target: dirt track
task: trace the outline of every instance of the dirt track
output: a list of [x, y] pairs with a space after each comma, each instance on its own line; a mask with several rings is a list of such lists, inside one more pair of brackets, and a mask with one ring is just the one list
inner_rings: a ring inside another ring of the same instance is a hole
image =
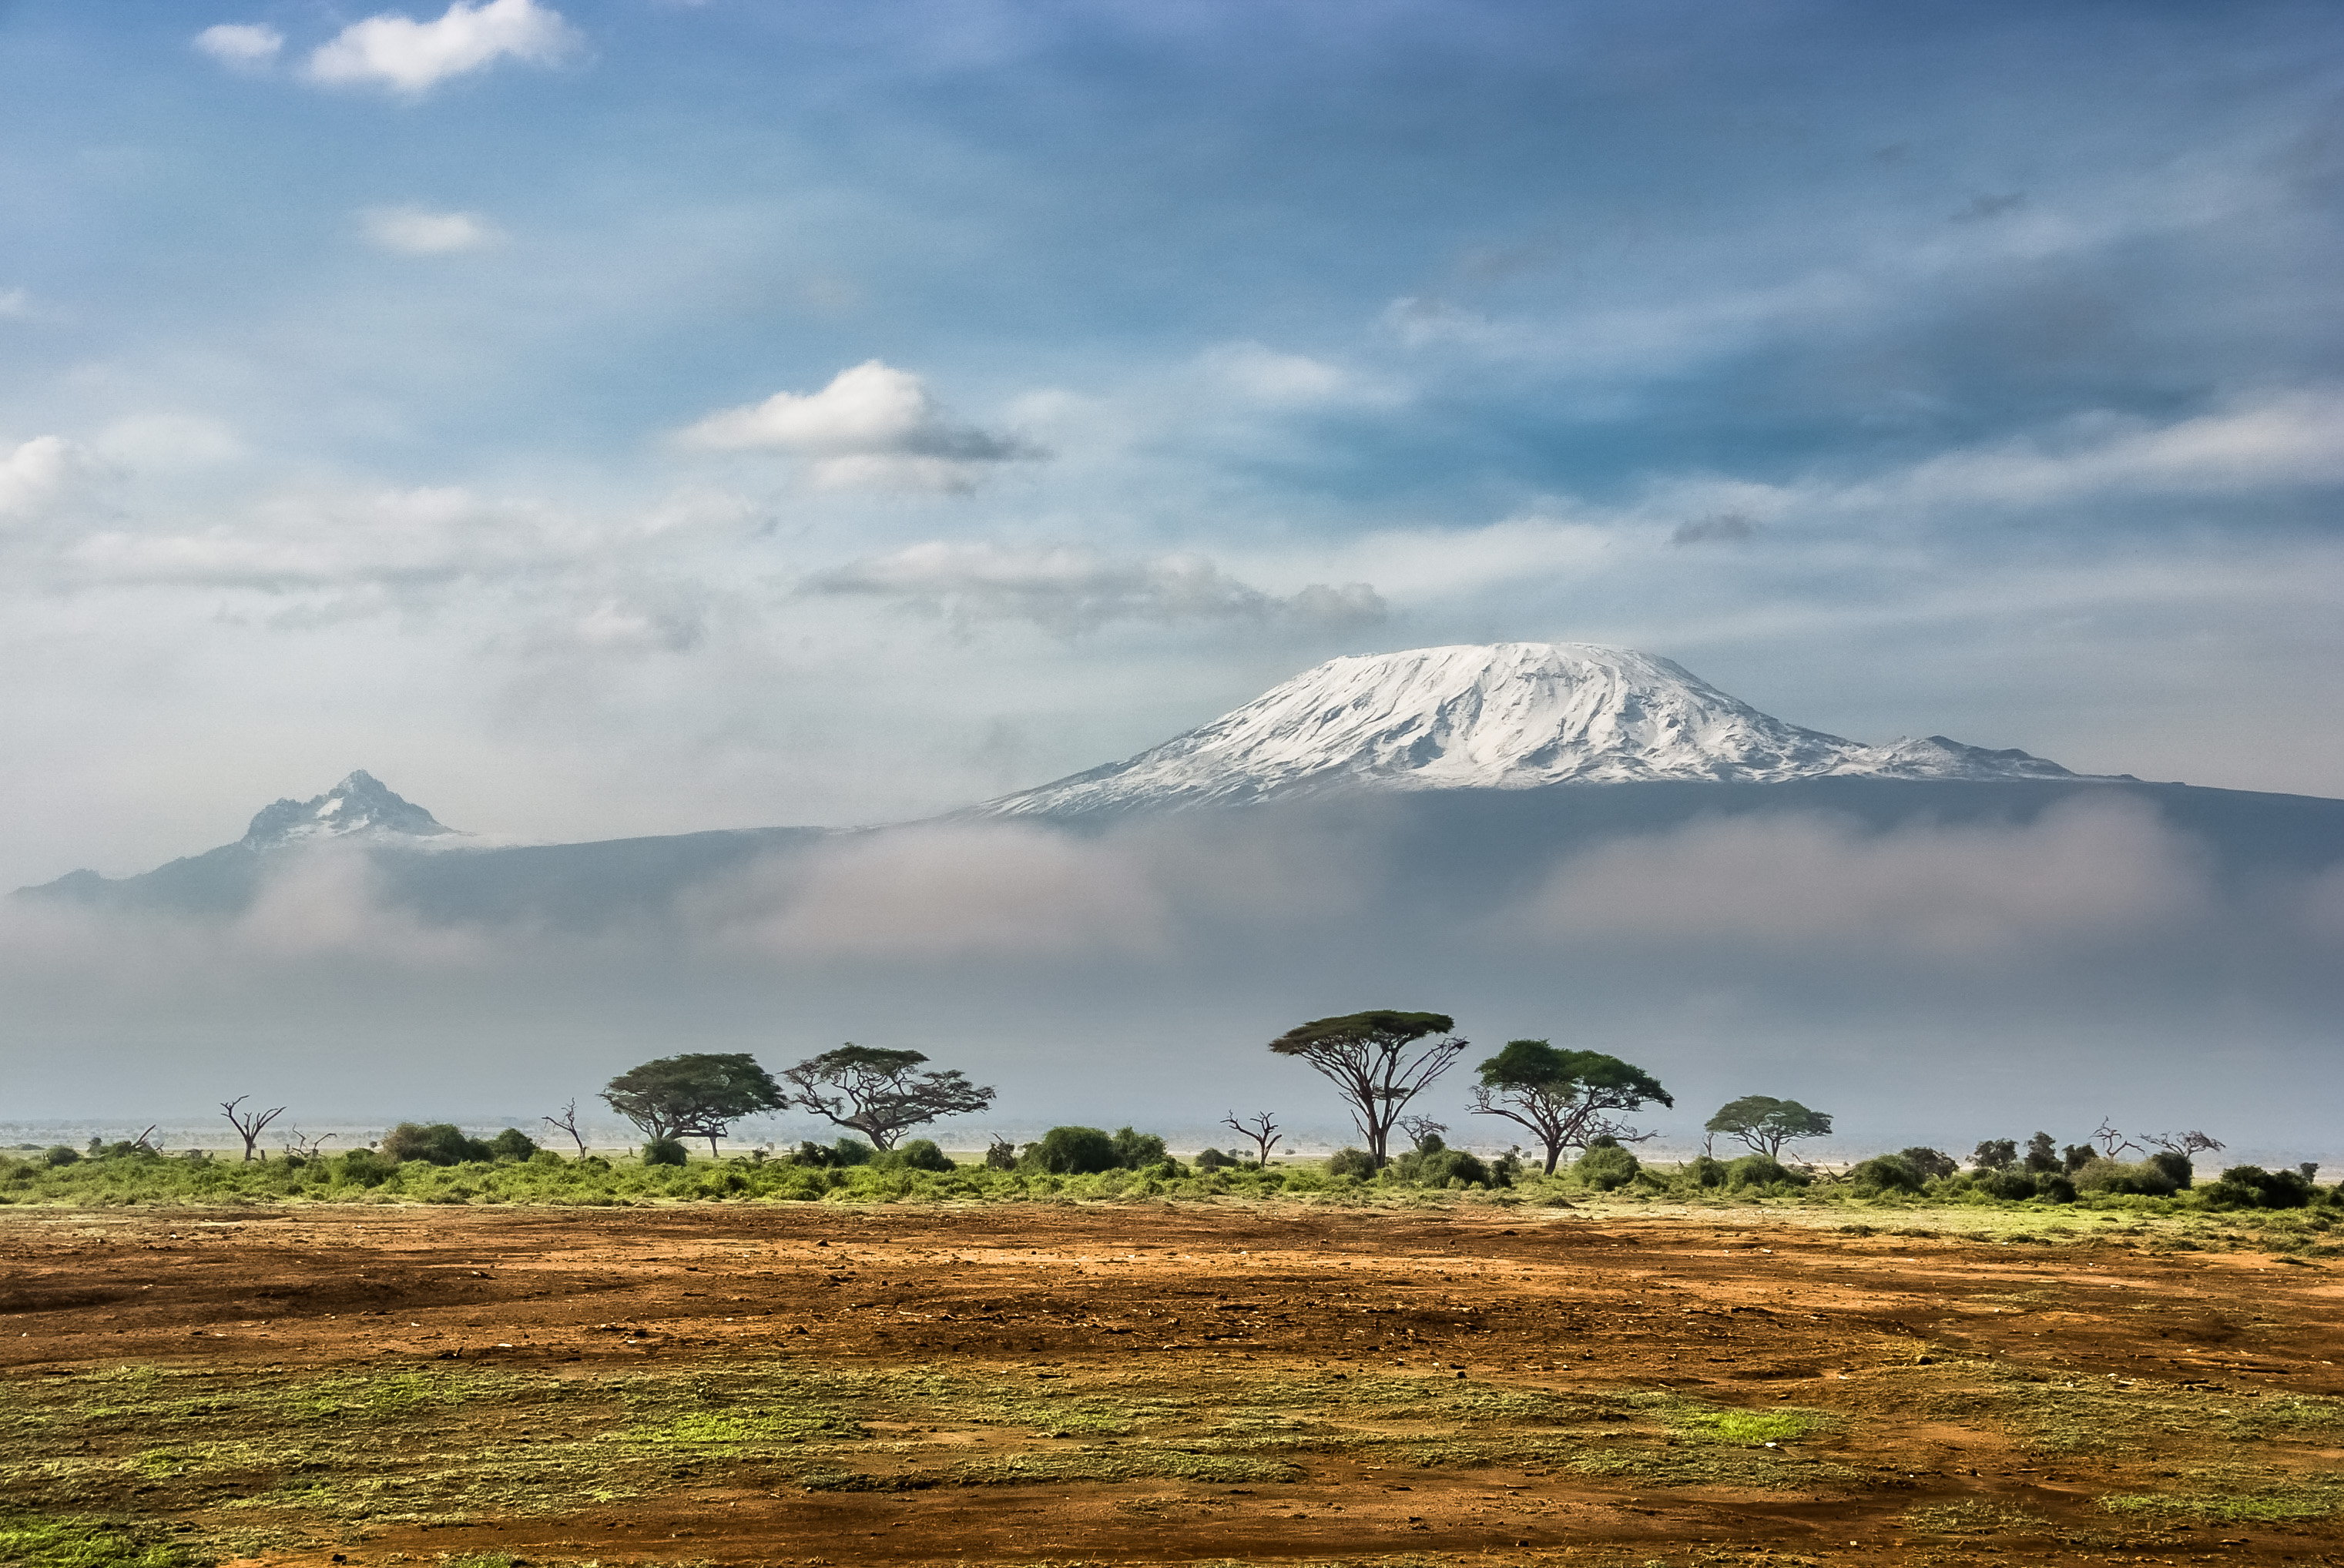
[[1005, 1206], [958, 1209], [714, 1206], [657, 1210], [339, 1209], [17, 1211], [0, 1217], [0, 1366], [15, 1415], [0, 1453], [15, 1498], [42, 1512], [156, 1519], [199, 1549], [284, 1563], [373, 1563], [493, 1550], [535, 1563], [1250, 1560], [1468, 1556], [1504, 1561], [1734, 1560], [1757, 1550], [1831, 1562], [2076, 1562], [2217, 1555], [2226, 1562], [2343, 1561], [2344, 1461], [2344, 1287], [2330, 1271], [2254, 1256], [1842, 1234], [1754, 1212], [1662, 1221], [1577, 1211]]

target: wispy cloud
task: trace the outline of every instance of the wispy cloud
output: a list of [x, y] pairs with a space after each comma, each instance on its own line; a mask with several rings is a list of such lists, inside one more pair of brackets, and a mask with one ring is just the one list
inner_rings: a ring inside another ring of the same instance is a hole
[[1063, 635], [1088, 631], [1118, 620], [1167, 623], [1288, 619], [1320, 626], [1371, 625], [1386, 617], [1387, 606], [1367, 583], [1310, 584], [1291, 596], [1278, 597], [1229, 576], [1207, 556], [1185, 553], [1119, 559], [1084, 547], [1014, 548], [990, 544], [933, 541], [843, 567], [811, 578], [805, 587], [817, 594], [879, 598], [958, 621], [1024, 621]]
[[365, 238], [378, 248], [397, 254], [420, 256], [455, 255], [490, 248], [502, 242], [502, 233], [477, 214], [453, 211], [436, 211], [412, 205], [363, 208], [359, 216]]
[[304, 72], [312, 82], [331, 85], [380, 86], [408, 96], [419, 96], [445, 80], [484, 70], [505, 59], [544, 67], [560, 64], [582, 48], [582, 38], [558, 12], [530, 0], [490, 0], [478, 5], [457, 0], [440, 18], [422, 23], [400, 14], [385, 13], [353, 23], [311, 55]]
[[220, 24], [207, 28], [194, 37], [194, 47], [232, 70], [258, 72], [274, 64], [287, 40], [274, 26], [248, 24]]
[[1040, 458], [1047, 454], [1015, 437], [950, 420], [921, 377], [874, 359], [840, 372], [825, 387], [810, 395], [782, 391], [760, 403], [714, 412], [680, 432], [677, 438], [687, 448], [710, 452], [776, 451], [808, 459], [813, 482], [822, 488], [872, 487], [966, 492], [991, 468], [1005, 462]]

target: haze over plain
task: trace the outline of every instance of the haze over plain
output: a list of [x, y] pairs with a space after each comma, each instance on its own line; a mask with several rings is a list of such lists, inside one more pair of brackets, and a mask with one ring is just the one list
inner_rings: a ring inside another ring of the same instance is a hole
[[[2323, 7], [1665, 5], [793, 6], [500, 0], [415, 15], [19, 2], [0, 9], [0, 658], [2, 883], [136, 870], [233, 839], [258, 806], [368, 768], [460, 827], [540, 840], [924, 817], [1137, 751], [1333, 655], [1454, 643], [1585, 639], [1667, 655], [1770, 714], [1867, 742], [1932, 731], [2100, 773], [2344, 796], [2338, 708], [2339, 21]], [[1253, 959], [952, 950], [914, 974], [831, 956], [802, 971], [701, 947], [555, 950], [389, 923], [361, 881], [310, 882], [278, 925], [229, 937], [11, 930], [12, 1054], [35, 1055], [34, 1101], [77, 1112], [93, 1065], [184, 1100], [236, 1060], [356, 1106], [497, 1047], [480, 1090], [496, 1102], [689, 1035], [781, 1054], [885, 1031], [927, 1045], [946, 1027], [1037, 1091], [1117, 1040], [1116, 1120], [1193, 1090], [1189, 1040], [1226, 1041], [1231, 1075], [1295, 1007], [1437, 1006], [1505, 1032], [1643, 1038], [1697, 1084], [1807, 1069], [1885, 1108], [1948, 1091], [1970, 1058], [1979, 1102], [2221, 1075], [2240, 1109], [2325, 1068], [2338, 901], [2315, 873], [2242, 890], [2212, 879], [2169, 822], [2102, 819], [2024, 829], [2103, 837], [1939, 843], [1898, 866], [1820, 821], [1768, 849], [1669, 841], [1695, 871], [1750, 856], [1844, 894], [1984, 866], [2080, 868], [2016, 914], [2000, 889], [1966, 957], [1865, 957], [1826, 923], [1794, 954], [1749, 948], [1712, 912], [1652, 900], [1632, 955], [1597, 960], [1583, 919], [1541, 959], [1456, 959], [1399, 998], [1356, 998], [1381, 948], [1269, 947]], [[971, 889], [1012, 879], [1086, 933], [1127, 931], [1053, 840], [997, 864], [959, 849]], [[1333, 886], [1300, 837], [1227, 872], [1267, 908]], [[932, 884], [864, 873], [874, 930], [938, 907]]]

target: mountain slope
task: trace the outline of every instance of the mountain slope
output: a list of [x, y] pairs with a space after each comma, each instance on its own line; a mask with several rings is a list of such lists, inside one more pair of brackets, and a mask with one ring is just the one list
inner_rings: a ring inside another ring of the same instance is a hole
[[1349, 786], [1390, 789], [1533, 789], [1554, 785], [1679, 781], [1769, 783], [1836, 776], [1976, 781], [2076, 778], [2066, 769], [2019, 751], [1989, 751], [1936, 737], [1871, 747], [1778, 720], [1709, 685], [1667, 658], [1592, 644], [1504, 643], [1337, 658], [1298, 676], [1220, 719], [1131, 758], [976, 807], [975, 816], [1052, 816], [1177, 805], [1240, 802]]

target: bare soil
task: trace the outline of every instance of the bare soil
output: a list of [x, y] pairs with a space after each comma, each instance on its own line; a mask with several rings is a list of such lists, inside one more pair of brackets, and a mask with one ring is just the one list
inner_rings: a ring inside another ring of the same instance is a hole
[[2344, 1561], [2344, 1284], [2331, 1270], [2250, 1254], [2160, 1251], [2153, 1237], [2045, 1245], [1927, 1233], [1860, 1234], [1751, 1210], [1655, 1218], [1590, 1210], [1369, 1210], [1198, 1204], [844, 1208], [820, 1204], [612, 1210], [470, 1208], [17, 1211], [0, 1217], [0, 1513], [125, 1520], [198, 1556], [276, 1564], [384, 1563], [500, 1553], [527, 1564], [1276, 1561], [1908, 1563]]

